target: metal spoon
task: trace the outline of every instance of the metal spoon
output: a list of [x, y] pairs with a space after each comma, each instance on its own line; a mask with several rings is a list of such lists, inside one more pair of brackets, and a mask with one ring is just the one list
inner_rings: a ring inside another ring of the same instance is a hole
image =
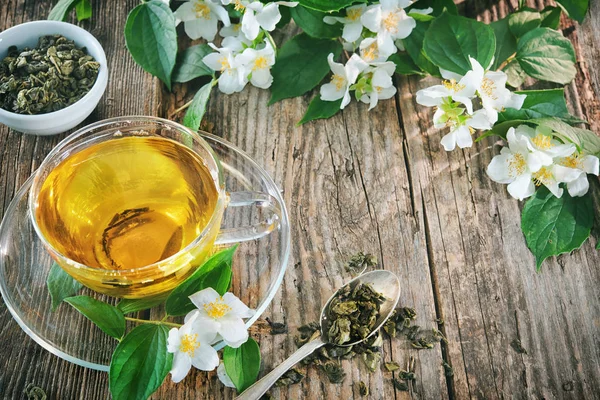
[[400, 283], [398, 277], [394, 274], [388, 271], [382, 270], [377, 270], [362, 275], [352, 280], [332, 295], [323, 308], [320, 317], [320, 334], [301, 347], [282, 363], [261, 379], [244, 391], [236, 400], [257, 400], [286, 372], [299, 362], [322, 346], [326, 344], [327, 332], [329, 325], [328, 316], [331, 302], [341, 290], [348, 286], [354, 287], [359, 284], [364, 283], [370, 284], [375, 291], [381, 293], [386, 299], [380, 308], [380, 314], [373, 329], [366, 338], [342, 345], [344, 347], [355, 345], [365, 340], [379, 330], [391, 315], [395, 308], [399, 299], [400, 293]]

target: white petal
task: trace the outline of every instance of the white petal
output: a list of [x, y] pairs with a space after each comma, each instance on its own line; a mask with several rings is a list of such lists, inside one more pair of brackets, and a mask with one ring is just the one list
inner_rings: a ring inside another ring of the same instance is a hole
[[458, 74], [451, 71], [445, 70], [441, 68], [439, 68], [440, 73], [444, 79], [449, 80], [454, 80], [458, 82], [463, 78], [463, 76]]
[[210, 68], [216, 71], [220, 71], [222, 66], [221, 62], [219, 61], [224, 57], [222, 54], [218, 53], [211, 53], [204, 57], [202, 60], [203, 63]]
[[452, 99], [457, 102], [464, 104], [468, 114], [473, 114], [473, 106], [472, 101], [469, 97], [465, 96], [461, 96], [456, 94], [452, 96]]
[[327, 83], [320, 87], [320, 96], [321, 100], [326, 101], [336, 101], [344, 97], [345, 93], [345, 87], [340, 90], [337, 89], [336, 85], [331, 83]]
[[180, 344], [180, 340], [179, 329], [177, 328], [172, 328], [169, 332], [167, 342], [167, 351], [171, 353], [175, 353], [179, 350]]
[[220, 31], [220, 35], [225, 38], [227, 37], [231, 37], [238, 36], [241, 30], [241, 25], [239, 24], [232, 24], [228, 26], [224, 26]]
[[346, 70], [342, 64], [335, 62], [334, 63], [333, 57], [335, 56], [331, 52], [328, 56], [327, 60], [331, 70], [335, 75], [340, 75], [338, 76], [346, 77]]
[[580, 170], [567, 167], [560, 165], [554, 165], [552, 168], [552, 172], [556, 181], [561, 182], [570, 182], [575, 180], [586, 173]]
[[440, 142], [446, 151], [453, 151], [456, 146], [456, 136], [455, 131], [451, 131], [451, 132], [447, 134], [442, 138]]
[[600, 169], [599, 158], [595, 156], [587, 155], [582, 158], [581, 163], [584, 171], [589, 174], [593, 174], [597, 176], [599, 175], [600, 171]]
[[464, 148], [471, 147], [473, 143], [472, 137], [470, 131], [467, 126], [459, 126], [455, 131], [456, 137], [456, 141], [457, 145], [461, 148]]
[[562, 197], [564, 191], [563, 189], [559, 187], [559, 183], [555, 181], [551, 181], [546, 184], [544, 184], [548, 189], [551, 193], [553, 193], [555, 197], [560, 198]]
[[211, 371], [218, 367], [219, 363], [219, 358], [217, 353], [215, 349], [211, 346], [207, 344], [202, 343], [194, 352], [194, 354], [191, 360], [192, 365], [196, 368], [203, 371]]
[[589, 183], [586, 174], [581, 174], [579, 178], [571, 182], [567, 183], [568, 193], [573, 197], [579, 197], [583, 196], [588, 192], [589, 188]]
[[247, 8], [242, 18], [242, 31], [246, 36], [250, 40], [254, 40], [259, 35], [260, 25], [257, 19], [253, 10]]
[[373, 74], [371, 82], [374, 87], [378, 87], [387, 88], [393, 86], [393, 84], [391, 76], [384, 70], [380, 68], [377, 68]]
[[208, 4], [212, 12], [216, 15], [218, 19], [222, 21], [225, 27], [231, 26], [230, 25], [230, 19], [228, 13], [226, 9], [220, 5], [215, 4], [209, 1], [205, 4]]
[[350, 58], [347, 63], [345, 67], [345, 75], [350, 85], [351, 84], [355, 83], [358, 75], [368, 67], [368, 64], [363, 60], [355, 53]]
[[393, 97], [396, 93], [397, 91], [396, 87], [393, 86], [388, 88], [383, 88], [378, 92], [378, 96], [379, 100], [389, 99]]
[[430, 107], [434, 106], [438, 106], [443, 103], [443, 98], [450, 96], [449, 95], [448, 91], [444, 86], [440, 85], [436, 85], [431, 87], [419, 90], [416, 95], [416, 102], [421, 105]]
[[378, 47], [380, 54], [386, 54], [390, 55], [397, 52], [397, 47], [395, 46], [394, 39], [387, 31], [383, 31], [377, 35]]
[[370, 94], [369, 103], [369, 111], [375, 107], [377, 105], [379, 98], [377, 90], [375, 90]]
[[416, 26], [416, 22], [415, 19], [409, 16], [403, 10], [399, 13], [401, 17], [397, 27], [397, 31], [392, 35], [394, 39], [403, 39], [408, 37]]
[[237, 36], [229, 36], [224, 38], [221, 44], [223, 47], [228, 49], [233, 52], [240, 52], [244, 50], [243, 41]]
[[380, 31], [381, 17], [381, 6], [377, 5], [369, 6], [366, 11], [362, 14], [361, 18], [361, 22], [363, 26], [364, 26], [372, 32], [376, 33]]
[[204, 309], [205, 304], [208, 304], [214, 302], [221, 297], [218, 292], [214, 289], [210, 287], [207, 288], [195, 293], [189, 297], [193, 304], [199, 309]]
[[357, 22], [353, 23], [349, 23], [344, 25], [342, 36], [343, 39], [349, 42], [354, 42], [358, 40], [360, 38], [363, 28], [362, 24], [360, 22]]
[[231, 314], [241, 318], [248, 318], [253, 316], [255, 311], [251, 309], [232, 293], [229, 292], [224, 294], [223, 299], [228, 306], [232, 308]]
[[224, 363], [221, 362], [218, 367], [217, 370], [217, 375], [222, 384], [227, 387], [231, 388], [235, 388], [235, 386], [230, 377], [227, 375]]
[[217, 19], [206, 19], [202, 18], [184, 22], [184, 29], [187, 35], [192, 39], [196, 39], [203, 38], [208, 41], [212, 41], [214, 39], [218, 29], [217, 27], [218, 23]]
[[250, 82], [253, 86], [264, 89], [268, 89], [271, 85], [273, 81], [273, 78], [268, 68], [261, 69], [253, 70]]
[[219, 330], [219, 333], [222, 337], [224, 341], [228, 345], [232, 347], [238, 347], [246, 341], [248, 337], [248, 333], [244, 322], [241, 318], [232, 316], [225, 316], [220, 320], [221, 326]]
[[216, 338], [221, 326], [220, 319], [217, 321], [211, 318], [204, 314], [200, 313], [197, 319], [190, 323], [190, 334], [198, 334], [198, 342], [203, 343], [210, 344], [214, 342]]
[[324, 15], [323, 20], [326, 24], [333, 25], [337, 23], [343, 23], [345, 20], [345, 18], [339, 17], [329, 16], [325, 16]]
[[220, 91], [226, 94], [230, 94], [242, 91], [245, 86], [246, 81], [241, 79], [240, 74], [244, 69], [240, 68], [235, 70], [230, 69], [221, 74], [218, 80], [218, 86]]
[[[550, 164], [545, 164], [543, 163], [547, 162], [547, 158], [541, 157], [539, 156], [544, 156], [543, 154], [539, 152], [534, 152], [536, 153], [525, 153], [525, 158], [529, 171], [533, 173], [538, 171], [541, 167], [545, 165], [549, 165]], [[551, 160], [550, 163], [552, 162]]]
[[179, 353], [175, 353], [173, 360], [172, 368], [170, 372], [171, 374], [171, 378], [174, 383], [178, 383], [184, 379], [190, 371], [192, 364], [191, 358], [185, 353], [181, 353], [177, 352]]
[[492, 128], [493, 122], [489, 121], [488, 114], [483, 110], [478, 110], [473, 114], [472, 118], [467, 121], [469, 125], [476, 129], [484, 130], [488, 130]]
[[532, 181], [530, 175], [525, 174], [518, 177], [513, 182], [508, 185], [507, 189], [509, 193], [512, 197], [517, 199], [522, 200], [529, 197], [534, 194], [535, 190], [535, 186]]
[[193, 20], [197, 18], [196, 14], [194, 10], [194, 1], [189, 1], [182, 4], [174, 13], [175, 18], [183, 22]]
[[509, 100], [505, 103], [505, 107], [511, 108], [519, 110], [522, 108], [524, 101], [527, 96], [526, 95], [511, 93]]
[[509, 175], [509, 162], [513, 158], [512, 154], [501, 154], [494, 157], [493, 158], [487, 168], [486, 171], [489, 177], [494, 181], [498, 183], [505, 184], [511, 183], [515, 179]]
[[256, 17], [258, 22], [262, 28], [268, 31], [272, 31], [275, 29], [276, 25], [281, 19], [281, 15], [279, 9], [279, 5], [276, 3], [271, 3], [266, 5], [260, 13]]
[[[200, 311], [201, 310], [195, 309], [187, 314], [184, 319], [184, 325], [194, 321], [195, 320], [199, 317]], [[204, 312], [204, 309], [202, 309], [202, 312]]]
[[576, 147], [573, 143], [569, 143], [567, 144], [557, 145], [545, 151], [547, 153], [552, 157], [565, 157], [569, 156], [575, 152], [576, 151]]
[[351, 97], [348, 89], [346, 89], [340, 108], [341, 109], [343, 110], [350, 102], [351, 101]]

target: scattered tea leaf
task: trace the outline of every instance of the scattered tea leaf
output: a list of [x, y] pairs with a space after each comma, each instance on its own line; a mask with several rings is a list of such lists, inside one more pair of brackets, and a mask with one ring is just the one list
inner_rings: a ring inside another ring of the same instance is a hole
[[401, 368], [399, 364], [397, 362], [391, 361], [393, 362], [386, 362], [384, 365], [387, 371], [392, 372], [397, 370]]
[[445, 376], [450, 377], [451, 377], [455, 374], [454, 373], [453, 369], [447, 362], [443, 361], [442, 364], [443, 367], [445, 372]]
[[331, 383], [341, 383], [346, 376], [346, 374], [340, 364], [334, 361], [329, 361], [321, 365], [322, 370], [326, 375]]
[[162, 325], [150, 324], [144, 324], [136, 327], [124, 337], [115, 350], [112, 356], [109, 373], [109, 386], [113, 400], [146, 399], [159, 388], [172, 366], [173, 354], [166, 351], [167, 346], [168, 328]]
[[87, 318], [99, 327], [103, 331], [110, 336], [117, 339], [121, 338], [125, 332], [126, 322], [122, 312], [116, 307], [88, 296], [76, 296], [63, 299]]
[[523, 347], [520, 339], [514, 339], [510, 344], [511, 346], [517, 353], [522, 354], [528, 354], [525, 348]]
[[370, 372], [375, 372], [378, 368], [381, 362], [381, 354], [382, 353], [369, 350], [362, 354], [363, 362], [364, 360], [365, 365]]
[[360, 252], [353, 256], [352, 256], [350, 260], [346, 266], [346, 271], [354, 275], [358, 275], [368, 268], [372, 267], [377, 265], [377, 258], [373, 255], [369, 253]]
[[28, 400], [45, 400], [47, 399], [47, 395], [43, 389], [39, 387], [32, 383], [29, 383], [25, 388], [23, 391]]
[[392, 381], [395, 388], [400, 391], [408, 391], [409, 389], [408, 384], [405, 382], [395, 378], [391, 380]]
[[282, 375], [282, 377], [278, 379], [278, 380], [275, 385], [278, 386], [287, 386], [298, 383], [303, 380], [305, 376], [296, 369], [292, 368]]
[[52, 311], [54, 311], [65, 298], [75, 295], [83, 286], [82, 284], [77, 281], [68, 274], [55, 262], [52, 266], [47, 279], [47, 285], [52, 301]]
[[259, 346], [254, 339], [250, 338], [238, 348], [234, 348], [227, 346], [223, 351], [223, 361], [227, 374], [231, 379], [239, 393], [242, 392], [256, 381], [260, 368], [261, 359]]
[[358, 383], [358, 390], [360, 395], [364, 397], [369, 395], [369, 389], [367, 385], [362, 381], [361, 381], [359, 382]]
[[267, 316], [266, 320], [269, 325], [271, 329], [270, 334], [271, 332], [271, 335], [283, 334], [288, 333], [288, 327], [286, 323], [275, 322], [271, 321]]

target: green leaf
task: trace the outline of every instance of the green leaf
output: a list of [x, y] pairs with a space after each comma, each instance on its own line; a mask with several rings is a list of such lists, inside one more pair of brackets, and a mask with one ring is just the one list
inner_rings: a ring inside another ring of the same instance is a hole
[[416, 9], [425, 9], [429, 7], [433, 9], [432, 15], [437, 16], [441, 15], [445, 10], [449, 13], [454, 15], [458, 15], [458, 11], [456, 5], [453, 0], [418, 0], [410, 6], [407, 10]]
[[506, 121], [499, 123], [495, 124], [490, 132], [493, 132], [493, 134], [497, 135], [505, 139], [506, 137], [507, 131], [512, 127], [516, 127], [520, 125], [525, 124], [531, 123], [531, 121], [523, 120], [508, 120], [510, 121]]
[[330, 25], [325, 23], [323, 19], [327, 14], [300, 6], [300, 5], [290, 9], [291, 15], [296, 24], [308, 35], [317, 38], [339, 38], [342, 34], [342, 25], [340, 24]]
[[549, 28], [537, 28], [524, 35], [518, 42], [516, 58], [523, 69], [528, 75], [534, 78], [562, 84], [567, 84], [574, 78], [577, 72], [575, 65], [575, 52], [570, 41], [564, 37], [558, 32]]
[[57, 263], [53, 263], [47, 278], [47, 285], [52, 301], [52, 311], [55, 311], [56, 309], [65, 298], [75, 295], [83, 286], [82, 284], [77, 281], [64, 271]]
[[124, 337], [115, 350], [112, 356], [109, 373], [109, 386], [113, 400], [146, 399], [159, 388], [172, 366], [173, 354], [167, 352], [168, 328], [162, 325], [144, 324], [135, 328]]
[[121, 338], [125, 332], [126, 322], [122, 312], [118, 308], [88, 296], [67, 297], [64, 301], [71, 305], [108, 335], [117, 339]]
[[588, 10], [589, 6], [589, 0], [555, 0], [565, 11], [570, 18], [574, 19], [580, 23], [582, 23]]
[[545, 118], [541, 119], [530, 120], [535, 124], [551, 128], [560, 139], [564, 142], [572, 142], [577, 146], [579, 150], [585, 153], [600, 156], [600, 137], [592, 131], [585, 129], [573, 127], [557, 118]]
[[406, 75], [412, 75], [414, 74], [423, 75], [423, 73], [420, 69], [414, 62], [410, 56], [407, 52], [397, 52], [389, 57], [388, 60], [394, 62], [396, 66], [395, 72], [399, 74]]
[[214, 71], [206, 66], [201, 60], [206, 56], [214, 51], [206, 44], [198, 45], [192, 46], [179, 53], [175, 67], [173, 71], [172, 78], [173, 81], [182, 83], [187, 82], [201, 76], [214, 76]]
[[560, 22], [560, 18], [562, 11], [560, 7], [546, 6], [540, 13], [542, 18], [541, 25], [543, 27], [547, 27], [555, 30], [558, 29]]
[[166, 300], [166, 296], [162, 295], [161, 296], [149, 298], [129, 299], [122, 299], [116, 306], [123, 314], [127, 314], [144, 310], [149, 309], [156, 306], [162, 304]]
[[276, 24], [276, 29], [281, 29], [287, 25], [288, 25], [291, 20], [291, 8], [289, 7], [284, 6], [280, 6], [279, 9], [281, 16], [281, 17], [280, 21]]
[[225, 347], [223, 351], [223, 361], [227, 374], [234, 384], [238, 392], [241, 393], [255, 382], [258, 376], [260, 368], [261, 358], [259, 346], [254, 339], [250, 338], [238, 348]]
[[433, 76], [440, 76], [439, 68], [432, 63], [427, 57], [423, 49], [423, 45], [425, 33], [429, 28], [431, 22], [416, 21], [416, 26], [408, 37], [402, 40], [406, 49], [406, 50], [414, 62], [419, 68]]
[[272, 94], [269, 105], [286, 98], [296, 97], [302, 95], [316, 87], [330, 71], [327, 59], [328, 54], [334, 53], [334, 60], [338, 58], [342, 51], [342, 47], [339, 42], [326, 39], [316, 39], [304, 34], [299, 34], [284, 44], [278, 52], [276, 62], [272, 68], [273, 82], [270, 89]]
[[494, 32], [496, 40], [496, 46], [493, 63], [491, 69], [495, 70], [510, 57], [516, 52], [517, 46], [517, 42], [516, 38], [510, 30], [508, 18], [504, 18], [500, 20], [492, 22], [490, 25]]
[[564, 88], [559, 89], [539, 90], [519, 91], [515, 93], [528, 95], [527, 96], [520, 110], [509, 108], [499, 113], [498, 122], [499, 123], [509, 120], [523, 120], [550, 117], [557, 117], [569, 122], [578, 123], [583, 122], [573, 116], [569, 113], [564, 95]]
[[209, 287], [213, 288], [221, 295], [227, 292], [230, 286], [231, 282], [232, 271], [231, 267], [234, 253], [238, 246], [236, 245], [229, 248], [219, 251], [212, 256], [189, 277], [172, 291], [166, 301], [165, 305], [166, 311], [169, 315], [176, 316], [184, 315], [193, 310], [195, 307], [189, 298], [192, 294]]
[[90, 0], [81, 0], [77, 3], [76, 8], [76, 14], [78, 21], [89, 19], [92, 17], [92, 6], [90, 2]]
[[425, 35], [423, 46], [426, 55], [437, 67], [463, 75], [472, 68], [468, 56], [477, 60], [484, 68], [488, 68], [494, 56], [496, 47], [494, 31], [491, 27], [481, 22], [472, 19], [459, 16], [454, 16], [446, 12], [432, 22]]
[[307, 8], [319, 11], [324, 12], [338, 11], [351, 5], [355, 3], [365, 3], [367, 0], [299, 0], [299, 4]]
[[59, 0], [57, 4], [53, 7], [48, 16], [48, 20], [65, 21], [69, 13], [76, 5], [79, 0]]
[[543, 261], [547, 258], [569, 252], [578, 248], [583, 244], [590, 234], [594, 216], [591, 196], [587, 195], [582, 197], [571, 197], [566, 190], [561, 198], [556, 198], [548, 189], [544, 187], [537, 190], [534, 196], [527, 201], [523, 209], [521, 226], [529, 248], [536, 257], [537, 270], [539, 270]]
[[301, 125], [307, 122], [319, 119], [326, 119], [331, 117], [336, 114], [340, 111], [340, 107], [343, 99], [340, 99], [336, 101], [327, 101], [321, 100], [320, 96], [321, 95], [317, 94], [310, 103], [308, 108], [305, 114], [301, 120], [297, 125]]
[[511, 86], [515, 88], [521, 86], [524, 82], [527, 77], [527, 75], [523, 70], [517, 60], [512, 60], [504, 69], [504, 71], [507, 75], [507, 83]]
[[192, 103], [187, 110], [183, 120], [183, 125], [195, 131], [199, 129], [201, 122], [206, 110], [212, 88], [215, 81], [211, 81], [200, 88], [193, 98]]
[[134, 60], [146, 71], [162, 80], [170, 91], [171, 88], [171, 75], [176, 61], [177, 51], [177, 38], [175, 26], [175, 17], [168, 5], [159, 0], [152, 0], [137, 6], [129, 13], [125, 28], [126, 45]]
[[429, 22], [435, 19], [435, 16], [428, 14], [424, 14], [415, 12], [413, 13], [408, 13], [408, 15], [417, 21], [428, 22]]
[[510, 30], [517, 38], [519, 38], [534, 29], [538, 28], [541, 23], [541, 16], [539, 12], [535, 10], [525, 8], [517, 12], [513, 13], [508, 16], [508, 22]]

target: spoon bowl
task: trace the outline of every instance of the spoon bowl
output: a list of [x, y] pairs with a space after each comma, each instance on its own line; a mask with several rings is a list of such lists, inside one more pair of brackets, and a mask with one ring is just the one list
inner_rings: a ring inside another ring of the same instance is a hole
[[400, 282], [397, 276], [391, 272], [383, 270], [376, 270], [364, 274], [350, 281], [331, 296], [322, 309], [320, 320], [320, 331], [307, 343], [300, 348], [282, 363], [261, 379], [245, 390], [236, 400], [258, 400], [287, 371], [299, 362], [319, 348], [327, 344], [327, 333], [332, 322], [328, 317], [331, 304], [341, 291], [349, 287], [353, 290], [358, 284], [370, 284], [373, 290], [383, 295], [385, 299], [380, 307], [379, 315], [373, 328], [365, 338], [338, 346], [346, 347], [358, 344], [366, 340], [381, 328], [392, 314], [398, 302], [400, 294]]

